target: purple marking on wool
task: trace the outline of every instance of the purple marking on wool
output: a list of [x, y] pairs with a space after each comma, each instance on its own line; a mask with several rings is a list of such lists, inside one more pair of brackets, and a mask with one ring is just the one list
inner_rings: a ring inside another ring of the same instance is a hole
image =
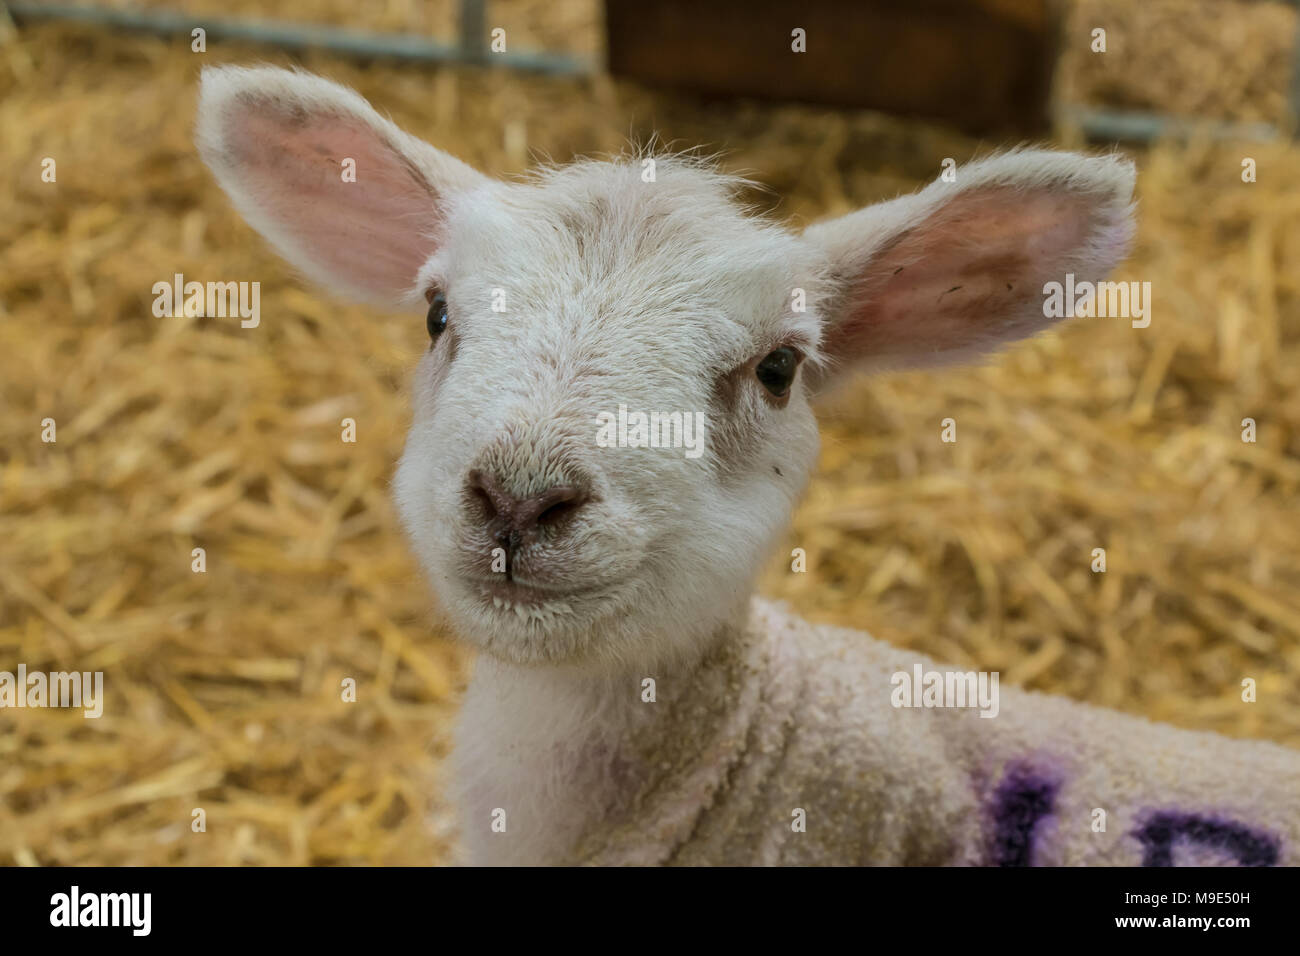
[[992, 813], [994, 828], [992, 855], [992, 865], [1004, 867], [1033, 865], [1035, 833], [1040, 823], [1053, 812], [1060, 781], [1055, 777], [1050, 776], [1028, 764], [1021, 763], [1009, 766], [995, 792]]
[[1135, 835], [1143, 845], [1144, 854], [1142, 863], [1144, 867], [1173, 866], [1173, 848], [1176, 840], [1187, 840], [1206, 848], [1230, 854], [1243, 866], [1276, 866], [1280, 854], [1279, 840], [1271, 834], [1253, 829], [1235, 821], [1180, 811], [1160, 811], [1151, 815]]

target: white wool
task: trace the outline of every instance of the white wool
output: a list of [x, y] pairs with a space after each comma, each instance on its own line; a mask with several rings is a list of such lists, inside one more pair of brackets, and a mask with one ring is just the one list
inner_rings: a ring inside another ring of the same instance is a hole
[[[1055, 787], [1050, 809], [1034, 827], [1028, 858], [1035, 865], [1139, 865], [1147, 851], [1139, 833], [1161, 814], [1201, 818], [1231, 845], [1234, 823], [1276, 845], [1278, 864], [1300, 864], [1300, 754], [1280, 746], [1185, 731], [1055, 697], [1002, 687], [997, 717], [983, 720], [974, 709], [905, 709], [889, 705], [892, 675], [943, 665], [851, 630], [810, 626], [776, 604], [755, 599], [747, 627], [720, 640], [701, 662], [656, 672], [657, 702], [642, 702], [637, 676], [595, 678], [576, 670], [545, 672], [482, 658], [466, 700], [453, 768], [470, 860], [481, 863], [981, 865], [997, 861], [998, 842], [1016, 829], [998, 825], [996, 810], [1019, 773]], [[1184, 836], [1174, 840], [1174, 861], [1203, 864], [1237, 862], [1219, 841], [1196, 842]], [[507, 810], [507, 832], [492, 832], [492, 810]], [[794, 811], [804, 810], [805, 830], [793, 830]]]

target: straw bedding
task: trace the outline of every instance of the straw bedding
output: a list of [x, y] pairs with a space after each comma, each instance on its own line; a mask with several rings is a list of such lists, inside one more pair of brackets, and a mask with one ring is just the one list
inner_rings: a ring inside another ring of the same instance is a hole
[[[0, 647], [0, 670], [103, 670], [107, 700], [99, 721], [65, 710], [0, 710], [0, 862], [24, 864], [421, 864], [451, 860], [454, 835], [441, 788], [446, 736], [470, 662], [439, 627], [386, 495], [408, 414], [404, 378], [424, 344], [423, 316], [387, 316], [326, 299], [299, 282], [229, 208], [190, 145], [196, 72], [204, 62], [288, 61], [258, 49], [189, 50], [187, 45], [40, 25], [0, 43]], [[1191, 727], [1300, 745], [1300, 148], [1199, 144], [1158, 146], [1140, 156], [1138, 249], [1118, 278], [1152, 282], [1151, 327], [1081, 318], [980, 368], [864, 380], [827, 409], [820, 474], [762, 585], [816, 621], [849, 625], [964, 666], [1001, 670], [1003, 679]], [[917, 123], [788, 106], [702, 105], [613, 83], [355, 64], [309, 55], [304, 64], [357, 87], [400, 123], [494, 174], [516, 174], [536, 152], [558, 158], [619, 148], [630, 133], [728, 148], [724, 163], [772, 187], [753, 200], [799, 223], [884, 198], [933, 178], [943, 157], [968, 158], [984, 145]], [[242, 330], [237, 320], [154, 318], [151, 286], [178, 273], [197, 281], [261, 281], [261, 327]], [[1258, 183], [1240, 181], [1242, 156], [1258, 160]], [[808, 573], [790, 572], [790, 549], [806, 550]], [[57, 184], [40, 181], [42, 158], [57, 160]], [[940, 442], [942, 419], [957, 420], [958, 442]], [[357, 443], [340, 441], [340, 419], [356, 420]], [[536, 29], [536, 45], [564, 48], [564, 38]], [[1244, 417], [1258, 421], [1258, 442], [1240, 440]], [[57, 443], [40, 441], [43, 418], [57, 421]], [[207, 572], [191, 571], [193, 548], [206, 548]], [[1242, 679], [1257, 681], [1257, 702], [1241, 701]], [[1089, 570], [1096, 547], [1106, 548], [1107, 572]], [[340, 699], [344, 679], [356, 679], [356, 703]], [[194, 808], [206, 811], [206, 833], [191, 830]]]

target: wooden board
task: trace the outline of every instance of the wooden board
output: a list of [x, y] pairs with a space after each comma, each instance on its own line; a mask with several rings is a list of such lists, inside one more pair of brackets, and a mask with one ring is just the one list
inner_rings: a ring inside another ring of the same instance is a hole
[[[1046, 127], [1058, 18], [1050, 0], [809, 0], [796, 4], [774, 0], [662, 0], [605, 0], [610, 72], [655, 86], [672, 87], [708, 94], [749, 96], [872, 108], [951, 121], [967, 131], [1037, 131]], [[806, 53], [792, 52], [792, 30], [806, 31]]]

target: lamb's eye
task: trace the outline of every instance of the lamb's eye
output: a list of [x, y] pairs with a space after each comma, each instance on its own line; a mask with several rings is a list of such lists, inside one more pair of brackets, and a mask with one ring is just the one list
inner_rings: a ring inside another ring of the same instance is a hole
[[435, 341], [446, 328], [448, 320], [448, 309], [445, 296], [442, 292], [438, 292], [431, 298], [426, 320], [427, 328], [430, 339]]
[[788, 391], [797, 370], [800, 356], [793, 348], [783, 346], [772, 351], [759, 362], [755, 369], [756, 376], [762, 385], [775, 397], [783, 397]]

